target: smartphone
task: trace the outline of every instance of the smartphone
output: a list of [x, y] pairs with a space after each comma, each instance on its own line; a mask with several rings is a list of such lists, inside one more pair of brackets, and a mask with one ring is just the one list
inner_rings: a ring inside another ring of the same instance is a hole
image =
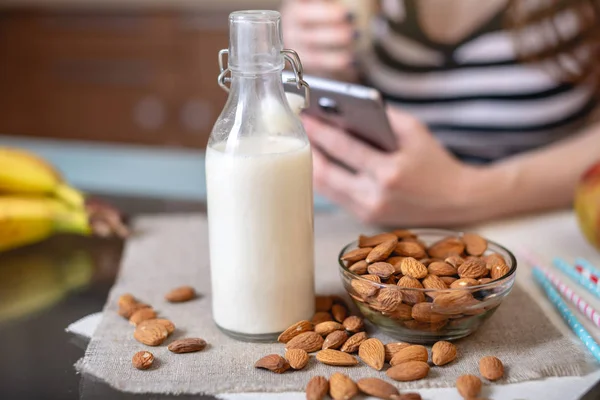
[[[392, 152], [398, 149], [397, 138], [392, 131], [385, 110], [385, 105], [380, 92], [373, 88], [356, 84], [312, 76], [304, 75], [304, 79], [310, 87], [310, 105], [302, 111], [346, 130], [352, 135], [385, 152]], [[288, 71], [283, 71], [283, 79], [285, 91], [302, 95], [304, 89], [298, 89], [293, 81], [294, 74]]]

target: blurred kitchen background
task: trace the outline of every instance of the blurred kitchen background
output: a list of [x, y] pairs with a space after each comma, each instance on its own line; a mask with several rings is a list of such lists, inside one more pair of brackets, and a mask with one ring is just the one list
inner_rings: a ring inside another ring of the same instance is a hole
[[57, 166], [74, 186], [97, 194], [116, 195], [122, 198], [154, 198], [167, 205], [170, 200], [197, 202], [205, 198], [203, 150], [212, 126], [227, 97], [217, 84], [218, 67], [217, 51], [228, 46], [227, 14], [236, 9], [277, 9], [280, 0], [1, 0], [0, 5], [0, 145], [17, 146], [35, 151]]

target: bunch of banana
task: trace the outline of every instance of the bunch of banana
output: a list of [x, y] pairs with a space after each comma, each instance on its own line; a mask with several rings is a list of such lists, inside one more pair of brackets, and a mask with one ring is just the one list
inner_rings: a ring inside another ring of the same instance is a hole
[[58, 171], [45, 161], [33, 154], [17, 149], [0, 147], [0, 251], [40, 241], [55, 233], [66, 232], [86, 235], [95, 232], [94, 226], [101, 227], [104, 234], [117, 218], [113, 209], [108, 222], [105, 217], [107, 208], [88, 204], [83, 194], [67, 184]]

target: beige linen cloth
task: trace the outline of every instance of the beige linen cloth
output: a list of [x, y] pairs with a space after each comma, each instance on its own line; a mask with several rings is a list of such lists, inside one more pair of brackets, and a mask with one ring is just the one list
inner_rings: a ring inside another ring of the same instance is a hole
[[[232, 392], [280, 392], [303, 391], [310, 377], [317, 375], [329, 376], [338, 370], [354, 378], [378, 377], [388, 380], [384, 371], [376, 371], [361, 363], [354, 367], [333, 367], [320, 364], [312, 357], [308, 366], [302, 371], [287, 372], [281, 375], [253, 368], [254, 362], [263, 356], [272, 353], [284, 354], [284, 346], [280, 344], [252, 344], [235, 341], [221, 333], [211, 321], [209, 263], [206, 218], [198, 215], [140, 217], [135, 224], [136, 236], [128, 241], [120, 273], [104, 308], [103, 319], [94, 334], [84, 356], [76, 365], [79, 371], [93, 375], [119, 390], [138, 393], [213, 394]], [[521, 286], [517, 284], [491, 319], [474, 334], [457, 342], [460, 357], [448, 366], [432, 368], [426, 380], [403, 383], [393, 382], [400, 388], [451, 387], [459, 375], [467, 373], [478, 374], [478, 360], [484, 355], [497, 355], [506, 365], [506, 378], [497, 383], [519, 382], [553, 376], [583, 375], [590, 372], [593, 362], [578, 342], [558, 330]], [[316, 286], [318, 294], [344, 294], [336, 260], [339, 250], [366, 230], [344, 214], [317, 214], [315, 219], [316, 255]], [[116, 313], [117, 297], [126, 291], [155, 306], [161, 315], [174, 321], [178, 329], [162, 346], [150, 348], [133, 340], [133, 327]], [[170, 353], [166, 347], [171, 341], [183, 337], [202, 337], [210, 344], [204, 352], [177, 355]], [[197, 300], [181, 304], [169, 304], [163, 300], [164, 294], [173, 287], [191, 283], [202, 295]], [[132, 354], [143, 349], [150, 349], [156, 357], [155, 367], [146, 371], [138, 371], [131, 366]], [[384, 343], [395, 341], [370, 326], [370, 335], [380, 338]]]

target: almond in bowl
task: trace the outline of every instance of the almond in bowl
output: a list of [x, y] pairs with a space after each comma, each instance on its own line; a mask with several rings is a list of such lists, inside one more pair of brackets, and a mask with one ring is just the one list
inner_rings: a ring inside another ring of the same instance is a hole
[[454, 340], [471, 334], [492, 315], [512, 288], [516, 274], [516, 260], [513, 254], [502, 246], [476, 234], [434, 229], [412, 229], [384, 233], [372, 236], [361, 235], [358, 240], [344, 247], [339, 256], [340, 273], [346, 290], [364, 316], [388, 334], [402, 341], [413, 343], [432, 343], [442, 340]]

